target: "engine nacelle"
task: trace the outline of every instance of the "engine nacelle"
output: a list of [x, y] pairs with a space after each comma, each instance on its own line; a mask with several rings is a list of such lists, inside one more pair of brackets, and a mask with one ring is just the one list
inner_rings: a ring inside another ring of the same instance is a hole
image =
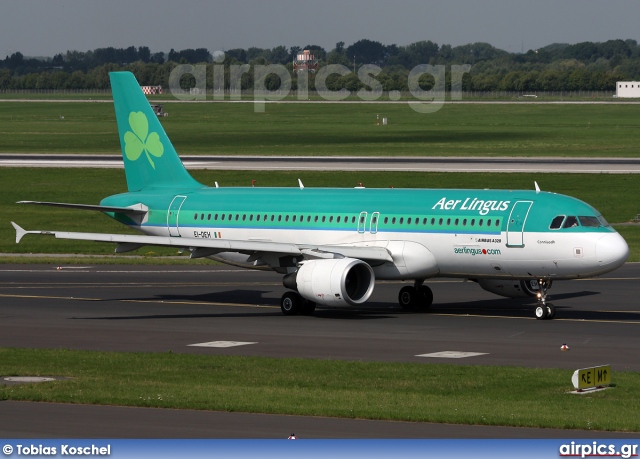
[[365, 262], [351, 258], [343, 258], [339, 259], [328, 259], [308, 260], [303, 262], [296, 273], [284, 277], [283, 284], [287, 287], [297, 290], [303, 298], [321, 305], [336, 306], [355, 306], [366, 302], [372, 294], [375, 283], [375, 276], [372, 268]]
[[[537, 280], [500, 279], [479, 279], [477, 282], [483, 289], [492, 293], [505, 297], [516, 298], [535, 297], [539, 291], [538, 282]], [[548, 288], [551, 288], [551, 281], [549, 281]]]

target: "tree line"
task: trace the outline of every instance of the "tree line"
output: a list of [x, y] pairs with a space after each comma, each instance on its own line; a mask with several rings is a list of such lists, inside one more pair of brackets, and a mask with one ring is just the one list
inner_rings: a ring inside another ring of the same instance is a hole
[[[347, 46], [341, 41], [330, 52], [317, 45], [287, 47], [235, 49], [225, 50], [223, 59], [204, 48], [152, 53], [148, 47], [100, 48], [84, 52], [74, 50], [58, 54], [50, 58], [27, 58], [18, 51], [0, 61], [0, 90], [23, 89], [84, 89], [105, 90], [109, 88], [108, 72], [116, 70], [131, 70], [142, 84], [168, 86], [170, 73], [178, 64], [224, 64], [226, 75], [226, 89], [229, 89], [229, 75], [231, 66], [248, 65], [248, 71], [243, 72], [241, 86], [242, 90], [253, 89], [253, 65], [280, 64], [286, 66], [293, 76], [292, 86], [296, 88], [297, 80], [292, 71], [295, 56], [304, 49], [308, 49], [318, 60], [319, 69], [328, 64], [339, 64], [357, 72], [362, 65], [372, 64], [380, 67], [381, 71], [376, 77], [384, 91], [408, 91], [408, 75], [415, 66], [423, 64], [448, 66], [470, 64], [471, 70], [462, 77], [463, 91], [574, 91], [583, 90], [614, 91], [616, 81], [640, 80], [640, 47], [636, 40], [611, 40], [599, 43], [555, 44], [522, 53], [513, 53], [498, 49], [487, 43], [476, 43], [459, 46], [439, 45], [431, 41], [421, 41], [404, 46], [382, 44], [376, 41], [364, 39]], [[356, 74], [334, 75], [326, 81], [329, 90], [347, 89], [351, 91], [363, 88], [368, 89]], [[266, 80], [267, 89], [277, 89], [280, 84], [279, 77], [271, 77]], [[315, 90], [315, 75], [309, 75], [309, 90]], [[207, 73], [207, 88], [213, 88], [212, 71]], [[188, 77], [181, 82], [186, 90], [192, 82]], [[420, 84], [425, 89], [429, 89], [429, 77]]]

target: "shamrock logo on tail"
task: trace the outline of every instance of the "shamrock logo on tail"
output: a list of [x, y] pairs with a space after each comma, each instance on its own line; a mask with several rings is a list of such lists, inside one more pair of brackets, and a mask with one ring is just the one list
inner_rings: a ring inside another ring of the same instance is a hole
[[143, 112], [131, 112], [129, 115], [129, 123], [132, 131], [127, 131], [124, 136], [125, 148], [125, 154], [128, 159], [132, 161], [136, 161], [144, 151], [149, 162], [154, 170], [156, 165], [150, 155], [160, 158], [163, 154], [165, 150], [157, 132], [148, 133], [148, 120]]

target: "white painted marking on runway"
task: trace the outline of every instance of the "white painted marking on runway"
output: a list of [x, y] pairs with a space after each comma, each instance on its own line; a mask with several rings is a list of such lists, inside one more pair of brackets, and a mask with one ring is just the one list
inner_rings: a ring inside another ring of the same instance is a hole
[[58, 266], [52, 269], [57, 270], [79, 270], [90, 269], [95, 268], [92, 266]]
[[48, 382], [57, 380], [55, 378], [47, 377], [4, 377], [3, 380], [11, 382], [23, 382], [27, 383], [44, 382]]
[[416, 357], [423, 357], [444, 358], [464, 358], [483, 355], [487, 355], [488, 353], [469, 352], [451, 351], [441, 351], [443, 352], [438, 352], [426, 354], [416, 355]]
[[209, 342], [193, 344], [187, 346], [200, 347], [226, 348], [233, 347], [253, 344], [257, 344], [257, 342], [248, 342], [226, 341], [216, 341], [212, 342]]

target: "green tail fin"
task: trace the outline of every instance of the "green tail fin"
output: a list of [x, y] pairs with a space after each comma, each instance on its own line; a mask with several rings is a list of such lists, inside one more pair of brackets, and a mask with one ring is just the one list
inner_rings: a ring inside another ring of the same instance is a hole
[[127, 184], [129, 191], [138, 191], [151, 186], [156, 187], [169, 186], [182, 189], [199, 188], [203, 186], [194, 179], [190, 175], [183, 165], [175, 150], [137, 81], [134, 75], [130, 72], [110, 72], [110, 79], [125, 169]]

